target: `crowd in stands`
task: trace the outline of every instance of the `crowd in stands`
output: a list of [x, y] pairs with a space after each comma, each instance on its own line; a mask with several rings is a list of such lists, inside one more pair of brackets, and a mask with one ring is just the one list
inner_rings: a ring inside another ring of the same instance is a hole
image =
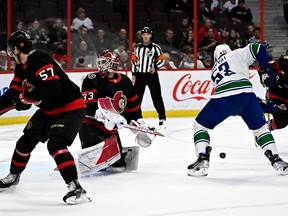
[[[213, 55], [214, 49], [218, 44], [225, 43], [229, 45], [232, 50], [243, 47], [251, 42], [255, 42], [260, 43], [260, 36], [261, 28], [253, 25], [253, 16], [249, 8], [244, 0], [198, 0], [197, 41], [195, 42], [193, 13], [193, 1], [183, 0], [140, 0], [134, 2], [134, 31], [133, 46], [141, 41], [141, 33], [140, 29], [144, 26], [149, 26], [153, 31], [153, 40], [160, 45], [165, 54], [165, 68], [169, 69], [184, 68], [194, 68], [194, 58], [197, 58], [197, 68], [210, 68], [214, 64]], [[97, 55], [105, 49], [109, 49], [115, 52], [119, 57], [121, 62], [119, 68], [124, 70], [130, 68], [130, 63], [129, 58], [131, 50], [129, 50], [128, 25], [119, 25], [116, 31], [111, 27], [117, 22], [110, 18], [110, 28], [107, 28], [108, 12], [102, 11], [103, 15], [102, 20], [96, 20], [98, 12], [86, 5], [86, 8], [81, 6], [76, 9], [71, 24], [71, 65], [72, 69], [81, 68], [95, 68]], [[67, 25], [63, 18], [57, 17], [48, 20], [50, 22], [44, 22], [36, 17], [27, 25], [21, 20], [16, 21], [13, 30], [26, 30], [33, 36], [33, 42], [35, 47], [45, 49], [65, 68], [67, 63]], [[128, 23], [128, 19], [127, 15], [129, 0], [101, 0], [97, 0], [94, 5], [100, 4], [99, 2], [112, 6], [113, 13], [117, 18], [120, 23]], [[273, 49], [271, 45], [265, 38], [264, 43], [271, 58]], [[197, 43], [198, 51], [198, 56], [194, 57], [194, 42]], [[88, 2], [92, 5], [93, 1], [86, 0]], [[78, 1], [78, 5], [81, 5], [81, 1]], [[136, 5], [141, 3], [141, 7]], [[119, 18], [115, 15], [120, 14]]]

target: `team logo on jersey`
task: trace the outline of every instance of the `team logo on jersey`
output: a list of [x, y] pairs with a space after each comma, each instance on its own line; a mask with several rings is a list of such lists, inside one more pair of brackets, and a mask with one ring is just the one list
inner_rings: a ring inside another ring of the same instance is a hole
[[127, 98], [123, 93], [122, 91], [117, 91], [119, 92], [116, 92], [113, 98], [113, 105], [116, 111], [121, 114], [125, 110], [127, 103]]
[[96, 74], [92, 73], [91, 73], [86, 76], [90, 79], [94, 79], [96, 76]]
[[147, 52], [146, 56], [148, 57], [152, 57], [153, 56], [153, 52], [151, 50]]

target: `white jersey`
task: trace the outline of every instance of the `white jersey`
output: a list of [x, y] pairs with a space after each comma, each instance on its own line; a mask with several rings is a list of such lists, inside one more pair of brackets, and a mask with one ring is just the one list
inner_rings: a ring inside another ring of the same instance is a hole
[[222, 56], [216, 61], [212, 69], [211, 78], [215, 91], [211, 98], [218, 98], [225, 97], [238, 94], [243, 93], [253, 92], [252, 85], [249, 79], [249, 66], [254, 62], [256, 58], [256, 54], [258, 53], [260, 48], [260, 44], [249, 44], [245, 47], [240, 49], [233, 50]]

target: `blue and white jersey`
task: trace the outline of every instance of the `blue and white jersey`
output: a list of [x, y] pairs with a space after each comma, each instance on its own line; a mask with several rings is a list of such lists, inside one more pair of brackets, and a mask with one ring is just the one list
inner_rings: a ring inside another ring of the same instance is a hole
[[242, 93], [246, 93], [253, 92], [252, 85], [249, 79], [249, 66], [257, 59], [260, 65], [265, 66], [266, 63], [261, 62], [265, 62], [267, 54], [263, 49], [260, 49], [262, 45], [254, 43], [252, 44], [248, 44], [246, 47], [234, 50], [220, 57], [215, 63], [212, 69], [211, 78], [215, 91], [211, 98], [218, 98], [225, 97]]

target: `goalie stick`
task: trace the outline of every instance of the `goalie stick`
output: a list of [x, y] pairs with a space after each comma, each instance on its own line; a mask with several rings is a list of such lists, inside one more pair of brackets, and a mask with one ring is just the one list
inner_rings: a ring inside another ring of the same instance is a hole
[[[123, 127], [129, 129], [135, 130], [146, 133], [152, 134], [157, 136], [161, 136], [164, 137], [164, 135], [158, 131], [148, 129], [135, 126], [126, 124], [123, 124]], [[99, 122], [95, 117], [87, 115], [85, 115], [85, 119], [86, 118], [90, 120]]]
[[[106, 110], [115, 114], [120, 115], [114, 108], [112, 104], [110, 99], [108, 98], [99, 98], [98, 100], [98, 104], [100, 109]], [[154, 130], [146, 129], [148, 128], [143, 128], [131, 125], [125, 124], [124, 122], [123, 127], [126, 128], [139, 131], [146, 133], [152, 134], [157, 136], [161, 136], [164, 137], [164, 135], [158, 131]], [[99, 122], [96, 118], [92, 116], [86, 115], [85, 117], [88, 119]]]

